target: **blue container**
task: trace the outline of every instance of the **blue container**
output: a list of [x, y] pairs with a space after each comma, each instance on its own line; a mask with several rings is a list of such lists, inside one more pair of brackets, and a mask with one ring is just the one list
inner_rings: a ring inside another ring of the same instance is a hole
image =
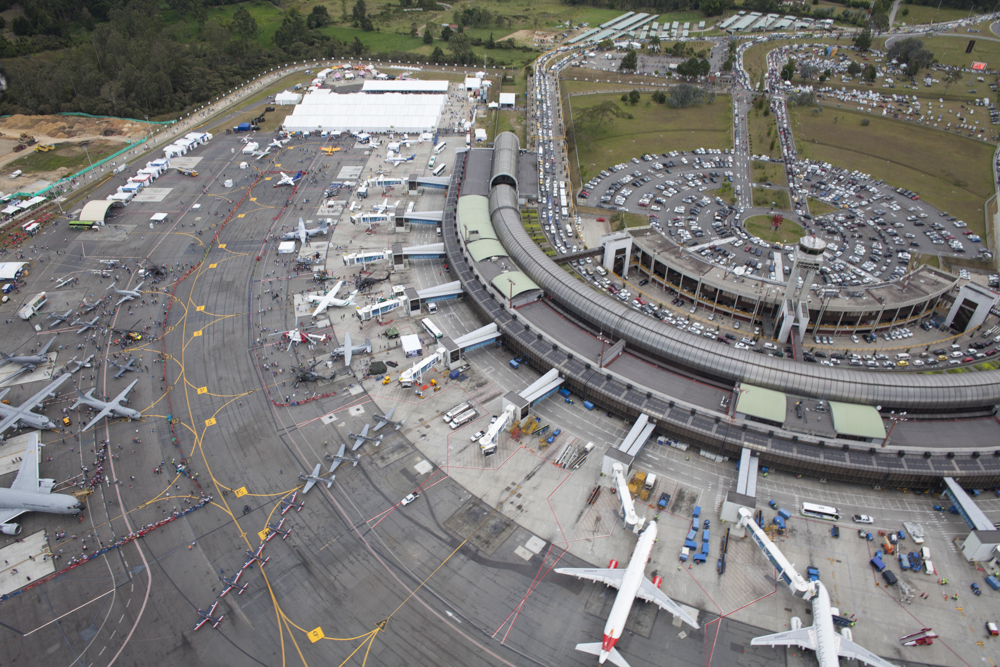
[[567, 388], [563, 387], [559, 389], [559, 393], [565, 397], [567, 398], [571, 396], [571, 392]]
[[786, 510], [782, 508], [778, 510], [778, 512], [779, 516], [780, 516], [787, 521], [791, 517], [790, 513]]
[[583, 404], [585, 408], [589, 410], [593, 410], [595, 407], [594, 403], [585, 400]]

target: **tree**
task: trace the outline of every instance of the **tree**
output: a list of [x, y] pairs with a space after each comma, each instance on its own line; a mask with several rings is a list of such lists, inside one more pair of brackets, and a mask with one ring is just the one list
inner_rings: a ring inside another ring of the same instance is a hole
[[873, 64], [869, 63], [864, 68], [862, 75], [863, 79], [870, 82], [874, 82], [877, 74], [876, 68]]
[[613, 42], [609, 39], [604, 39], [597, 45], [597, 49], [600, 50], [607, 51], [613, 49]]
[[307, 38], [307, 27], [298, 9], [293, 7], [288, 11], [273, 38], [275, 44], [283, 49], [287, 50], [297, 43], [305, 42]]
[[783, 67], [780, 74], [782, 79], [785, 81], [790, 81], [793, 77], [796, 70], [796, 62], [794, 58], [790, 58]]
[[864, 30], [856, 35], [854, 39], [854, 44], [857, 49], [865, 52], [871, 48], [872, 40], [872, 35], [870, 29], [866, 28]]
[[855, 61], [851, 61], [847, 68], [847, 73], [852, 76], [856, 76], [862, 72], [862, 68], [859, 63]]
[[357, 0], [352, 10], [352, 20], [354, 27], [362, 27], [364, 22], [367, 18], [367, 13], [365, 0]]
[[946, 94], [948, 89], [952, 83], [957, 83], [961, 81], [964, 76], [960, 69], [949, 69], [943, 78], [946, 86]]
[[241, 5], [234, 12], [232, 20], [232, 28], [234, 33], [243, 43], [244, 47], [258, 35], [258, 26], [255, 20], [245, 7]]
[[29, 20], [24, 16], [22, 15], [15, 18], [12, 23], [12, 30], [15, 36], [27, 36], [31, 34], [31, 25]]
[[779, 213], [775, 213], [775, 214], [771, 216], [771, 227], [773, 231], [777, 231], [780, 227], [784, 220], [783, 215]]
[[435, 47], [430, 57], [431, 60], [436, 63], [440, 63], [444, 57], [444, 53], [440, 47]]
[[883, 11], [873, 12], [870, 20], [873, 27], [879, 32], [885, 32], [889, 27], [889, 21], [888, 14]]
[[619, 65], [619, 71], [626, 72], [630, 72], [634, 73], [636, 71], [638, 64], [636, 51], [633, 49], [629, 49]]
[[475, 54], [472, 48], [471, 42], [468, 36], [461, 31], [452, 35], [448, 43], [452, 53], [453, 61], [459, 64], [470, 64], [475, 62]]
[[819, 68], [815, 65], [806, 63], [799, 67], [799, 72], [802, 79], [807, 81], [812, 79], [819, 72]]
[[359, 57], [363, 55], [368, 50], [366, 45], [359, 39], [359, 37], [355, 36], [350, 48], [351, 52], [354, 57]]
[[915, 77], [919, 70], [930, 65], [935, 55], [925, 48], [921, 40], [912, 37], [893, 42], [887, 53], [887, 60], [895, 60], [906, 67], [907, 76]]
[[441, 40], [447, 42], [449, 41], [451, 36], [453, 32], [449, 25], [445, 25], [442, 29], [441, 34]]
[[658, 36], [655, 35], [649, 38], [648, 47], [651, 52], [660, 52], [660, 40]]
[[307, 26], [311, 29], [321, 28], [322, 27], [329, 24], [331, 21], [327, 8], [322, 5], [317, 5], [313, 7], [307, 19]]
[[423, 44], [431, 44], [433, 41], [433, 37], [430, 30], [430, 26], [426, 26], [423, 35]]
[[628, 98], [632, 106], [637, 105], [640, 100], [641, 96], [637, 90], [634, 90], [629, 93]]

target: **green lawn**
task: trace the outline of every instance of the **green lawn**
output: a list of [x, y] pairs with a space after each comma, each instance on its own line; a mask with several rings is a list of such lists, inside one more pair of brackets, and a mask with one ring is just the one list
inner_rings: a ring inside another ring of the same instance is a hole
[[[993, 194], [991, 164], [994, 146], [985, 142], [976, 141], [917, 125], [842, 109], [826, 108], [820, 115], [792, 109], [790, 118], [801, 157], [828, 161], [851, 170], [861, 170], [892, 185], [905, 187], [916, 192], [931, 205], [949, 212], [967, 223], [969, 230], [980, 235], [984, 234], [983, 204]], [[871, 121], [868, 126], [861, 126], [862, 118]]]
[[35, 152], [32, 146], [25, 150], [23, 156], [9, 163], [6, 169], [13, 171], [19, 169], [26, 174], [50, 172], [62, 169], [66, 170], [65, 174], [74, 173], [126, 147], [126, 143], [103, 141], [92, 141], [87, 143], [86, 148], [78, 143], [60, 143], [54, 144], [55, 148], [47, 152]]
[[[1000, 42], [977, 39], [977, 34], [971, 33], [966, 37], [937, 36], [924, 39], [925, 47], [931, 51], [939, 62], [945, 65], [970, 68], [974, 61], [984, 61], [994, 68], [1000, 63]], [[976, 39], [976, 43], [971, 54], [964, 53], [971, 39]], [[990, 90], [984, 83], [981, 87]], [[994, 37], [990, 34], [983, 36]]]
[[791, 209], [787, 190], [783, 189], [778, 190], [761, 187], [754, 187], [752, 190], [752, 198], [753, 206], [758, 207], [772, 207], [772, 201], [774, 209], [786, 211]]
[[808, 200], [809, 213], [814, 216], [820, 216], [825, 214], [839, 212], [839, 208], [820, 200], [809, 197]]
[[773, 231], [771, 217], [763, 214], [751, 217], [744, 221], [744, 227], [747, 232], [767, 242], [787, 244], [795, 242], [805, 234], [804, 229], [796, 223], [786, 218], [782, 222], [777, 231]]
[[[905, 25], [911, 26], [921, 24], [946, 22], [965, 18], [969, 16], [969, 10], [954, 9], [942, 7], [938, 10], [937, 5], [929, 6], [901, 4], [897, 12], [894, 25], [898, 26]], [[908, 14], [904, 15], [904, 10], [908, 10]]]
[[[257, 1], [207, 8], [207, 21], [230, 22], [237, 7], [243, 6], [254, 19], [258, 26], [257, 42], [262, 45], [268, 46], [273, 44], [273, 37], [281, 23], [283, 19], [283, 12], [270, 2]], [[191, 42], [197, 39], [200, 23], [192, 16], [188, 16], [183, 21], [175, 10], [167, 10], [162, 13], [165, 26], [174, 31], [180, 42]], [[312, 10], [310, 6], [306, 13]]]
[[774, 116], [769, 113], [765, 116], [764, 111], [752, 106], [747, 118], [749, 143], [750, 143], [750, 153], [756, 155], [765, 155], [769, 157], [780, 158], [781, 154], [780, 144], [777, 138], [777, 128]]
[[753, 161], [751, 164], [751, 175], [753, 182], [762, 184], [767, 183], [777, 186], [787, 187], [787, 176], [782, 164], [769, 162]]
[[692, 150], [696, 148], [727, 148], [731, 146], [730, 118], [731, 108], [728, 96], [719, 96], [713, 104], [685, 109], [673, 109], [655, 103], [645, 106], [650, 97], [644, 92], [638, 105], [632, 106], [621, 102], [618, 94], [579, 95], [570, 98], [574, 117], [585, 110], [610, 101], [615, 102], [623, 112], [631, 114], [633, 118], [622, 118], [607, 122], [594, 131], [591, 127], [578, 130], [569, 147], [569, 157], [575, 173], [578, 158], [580, 169], [590, 173], [647, 153], [661, 153], [673, 150]]

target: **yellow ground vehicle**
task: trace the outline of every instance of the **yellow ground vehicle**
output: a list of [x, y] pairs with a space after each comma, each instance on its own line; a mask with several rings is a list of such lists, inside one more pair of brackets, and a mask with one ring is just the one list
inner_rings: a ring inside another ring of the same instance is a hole
[[63, 417], [62, 422], [64, 426], [70, 426], [71, 424], [71, 420], [67, 417]]
[[390, 375], [386, 375], [382, 380], [382, 385], [386, 385], [390, 383], [391, 381], [391, 377]]

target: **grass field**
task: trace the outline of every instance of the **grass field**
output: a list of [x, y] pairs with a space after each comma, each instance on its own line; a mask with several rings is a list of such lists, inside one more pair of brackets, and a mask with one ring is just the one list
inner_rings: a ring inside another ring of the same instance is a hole
[[[935, 6], [928, 6], [901, 4], [896, 15], [895, 25], [914, 25], [925, 24], [933, 22], [937, 23], [963, 19], [969, 16], [968, 10], [945, 8], [943, 7], [939, 9]], [[904, 10], [908, 11], [904, 16]]]
[[[949, 212], [967, 223], [970, 230], [978, 234], [984, 234], [983, 204], [993, 194], [991, 164], [994, 147], [984, 142], [970, 140], [936, 130], [871, 115], [837, 109], [826, 108], [821, 114], [791, 110], [791, 117], [800, 157], [828, 161], [851, 170], [861, 170], [892, 185], [905, 187], [916, 192], [931, 205]], [[861, 126], [862, 117], [871, 121], [868, 126]]]
[[[287, 76], [259, 91], [247, 99], [241, 106], [255, 102], [259, 102], [268, 99], [285, 90], [294, 88], [294, 84], [311, 82], [314, 76], [300, 72]], [[260, 108], [256, 113], [250, 112], [244, 113], [246, 117], [237, 122], [231, 119], [217, 120], [212, 120], [195, 127], [199, 129], [206, 129], [214, 133], [224, 132], [226, 128], [231, 128], [239, 122], [246, 122], [259, 114]], [[266, 114], [271, 116], [281, 110], [283, 107], [276, 107], [276, 111]], [[293, 107], [289, 105], [285, 114], [290, 113]]]
[[764, 116], [763, 111], [752, 106], [747, 116], [749, 144], [750, 153], [756, 155], [765, 155], [769, 157], [780, 158], [781, 154], [780, 144], [777, 139], [777, 130], [775, 118], [772, 114]]
[[752, 190], [752, 198], [753, 206], [758, 207], [772, 207], [777, 210], [790, 210], [790, 204], [787, 189], [776, 190], [760, 187], [754, 187]]
[[73, 173], [126, 147], [125, 143], [104, 141], [92, 141], [87, 143], [86, 148], [77, 143], [56, 143], [54, 150], [46, 152], [35, 152], [32, 147], [26, 148], [25, 154], [9, 163], [7, 167], [10, 171], [19, 169], [26, 174], [50, 172], [63, 169], [68, 173]]
[[560, 90], [563, 95], [573, 95], [583, 93], [618, 92], [628, 92], [636, 88], [636, 85], [626, 84], [609, 84], [604, 82], [586, 81], [576, 81], [563, 79], [560, 84]]
[[787, 187], [787, 176], [782, 164], [757, 161], [751, 162], [751, 176], [754, 183], [770, 183], [776, 186]]
[[[1000, 42], [977, 39], [972, 53], [966, 55], [965, 50], [970, 40], [976, 38], [977, 34], [969, 34], [968, 37], [937, 36], [924, 39], [925, 47], [930, 50], [941, 64], [966, 68], [970, 68], [973, 61], [984, 61], [995, 67], [1000, 60]], [[981, 87], [988, 89], [984, 83]]]
[[840, 209], [827, 203], [810, 197], [808, 200], [809, 213], [814, 216], [819, 216], [840, 211]]
[[796, 223], [785, 218], [776, 232], [772, 229], [770, 216], [759, 215], [750, 217], [744, 221], [744, 227], [747, 232], [767, 242], [787, 244], [796, 241], [805, 234], [804, 229]]
[[[573, 115], [608, 101], [614, 101], [624, 111], [634, 116], [630, 119], [623, 118], [608, 122], [598, 128], [594, 135], [589, 127], [585, 131], [579, 128], [569, 147], [569, 157], [575, 173], [577, 159], [581, 169], [590, 173], [650, 152], [661, 153], [673, 150], [692, 150], [696, 148], [727, 148], [731, 146], [730, 120], [731, 106], [728, 96], [719, 96], [713, 104], [685, 109], [673, 109], [657, 104], [645, 105], [649, 94], [644, 94], [638, 105], [633, 107], [621, 102], [618, 94], [580, 95], [570, 98]], [[576, 187], [580, 183], [578, 174], [574, 174]], [[567, 111], [565, 118], [572, 117]]]

